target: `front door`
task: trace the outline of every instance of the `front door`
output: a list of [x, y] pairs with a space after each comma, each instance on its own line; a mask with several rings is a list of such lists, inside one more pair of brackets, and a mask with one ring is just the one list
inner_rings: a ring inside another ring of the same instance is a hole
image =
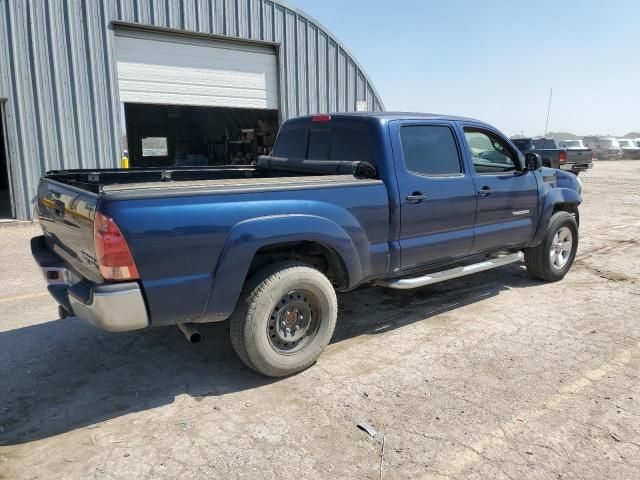
[[475, 189], [472, 177], [464, 168], [461, 145], [453, 128], [448, 124], [417, 122], [396, 122], [391, 124], [391, 132], [394, 151], [396, 174], [399, 186], [401, 223], [400, 232], [401, 263], [402, 269], [409, 269], [447, 260], [468, 254], [472, 246], [476, 204]]
[[494, 131], [466, 124], [464, 131], [470, 163], [474, 168], [473, 178], [476, 186], [477, 206], [475, 237], [472, 250], [476, 253], [524, 244], [530, 241], [533, 236], [538, 216], [538, 184], [535, 172], [523, 170], [522, 158], [506, 139]]

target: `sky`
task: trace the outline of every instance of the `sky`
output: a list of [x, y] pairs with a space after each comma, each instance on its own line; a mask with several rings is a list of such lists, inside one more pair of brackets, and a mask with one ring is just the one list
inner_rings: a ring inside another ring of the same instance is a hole
[[548, 129], [584, 135], [595, 134], [623, 135], [632, 131], [640, 131], [640, 0], [535, 0], [288, 0], [291, 4], [308, 13], [337, 37], [362, 65], [377, 89], [387, 110], [413, 111], [466, 116], [484, 120], [508, 134], [540, 135], [544, 133], [550, 89], [553, 93]]

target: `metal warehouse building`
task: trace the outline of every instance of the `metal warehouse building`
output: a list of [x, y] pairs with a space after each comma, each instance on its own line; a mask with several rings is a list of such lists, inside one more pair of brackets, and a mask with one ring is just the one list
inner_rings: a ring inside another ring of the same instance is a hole
[[38, 180], [43, 172], [54, 169], [117, 167], [126, 149], [131, 166], [195, 166], [251, 162], [256, 156], [271, 149], [280, 122], [293, 116], [326, 111], [383, 110], [383, 103], [360, 64], [336, 38], [311, 17], [279, 0], [1, 0], [0, 5], [0, 218], [31, 219]]

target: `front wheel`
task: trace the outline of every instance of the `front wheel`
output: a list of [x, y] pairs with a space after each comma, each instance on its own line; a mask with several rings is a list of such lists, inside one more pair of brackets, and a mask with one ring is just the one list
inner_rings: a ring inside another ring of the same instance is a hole
[[575, 259], [578, 245], [578, 226], [575, 218], [567, 212], [561, 211], [554, 213], [550, 220], [547, 233], [543, 241], [537, 247], [525, 249], [525, 264], [531, 276], [543, 280], [552, 282], [561, 280], [570, 269]]
[[305, 264], [294, 262], [280, 262], [258, 271], [248, 282], [244, 289], [239, 303], [230, 320], [230, 329], [232, 344], [242, 361], [258, 373], [272, 377], [286, 376], [308, 368], [315, 362], [331, 339], [337, 319], [337, 301], [334, 289], [327, 277], [317, 270]]

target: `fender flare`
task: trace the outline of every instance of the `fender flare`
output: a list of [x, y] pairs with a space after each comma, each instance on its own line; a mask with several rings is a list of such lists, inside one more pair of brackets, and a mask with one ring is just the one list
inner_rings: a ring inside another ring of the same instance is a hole
[[308, 241], [322, 244], [334, 250], [341, 260], [347, 271], [349, 286], [357, 283], [363, 278], [362, 269], [358, 252], [351, 238], [341, 226], [326, 218], [310, 215], [279, 215], [254, 218], [236, 224], [230, 232], [213, 274], [213, 284], [201, 322], [220, 321], [229, 317], [235, 308], [246, 279], [251, 264], [255, 255], [261, 248], [283, 243]]
[[568, 188], [550, 188], [544, 197], [544, 203], [542, 207], [537, 229], [532, 240], [528, 245], [528, 247], [534, 247], [540, 244], [546, 235], [548, 226], [555, 207], [557, 204], [566, 204], [579, 205], [582, 200], [581, 195], [575, 190]]

